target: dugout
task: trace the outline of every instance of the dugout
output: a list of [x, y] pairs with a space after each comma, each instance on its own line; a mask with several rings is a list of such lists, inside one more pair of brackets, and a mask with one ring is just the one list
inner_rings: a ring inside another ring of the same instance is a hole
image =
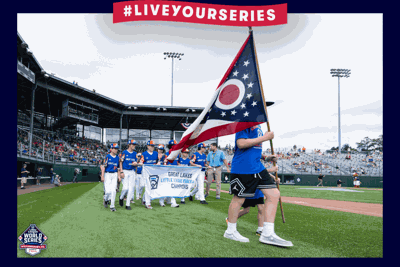
[[[64, 181], [73, 181], [73, 170], [78, 167], [81, 171], [78, 176], [78, 181], [98, 181], [98, 165], [81, 164], [65, 161], [58, 162], [53, 154], [45, 152], [44, 145], [46, 140], [42, 139], [41, 134], [60, 132], [65, 135], [93, 139], [93, 136], [85, 136], [86, 130], [94, 126], [101, 129], [98, 141], [104, 144], [108, 142], [118, 142], [121, 149], [125, 149], [127, 140], [134, 139], [144, 143], [150, 139], [158, 143], [166, 144], [170, 139], [180, 140], [183, 133], [186, 129], [203, 111], [204, 107], [184, 107], [164, 105], [160, 106], [133, 104], [125, 104], [98, 93], [95, 88], [85, 88], [77, 83], [59, 78], [56, 74], [44, 70], [37, 60], [20, 34], [17, 32], [17, 162], [32, 162], [36, 168], [38, 164], [42, 163], [47, 174], [52, 166], [55, 173], [62, 175]], [[27, 134], [28, 138], [26, 152], [19, 148], [21, 142], [18, 138], [20, 132]], [[43, 144], [43, 149], [39, 150], [32, 156], [34, 150], [32, 138]], [[137, 135], [131, 130], [140, 131], [148, 131], [148, 135]], [[133, 88], [132, 93], [141, 93], [144, 88]], [[17, 177], [20, 177], [21, 163], [17, 163]], [[203, 142], [207, 144], [217, 142], [217, 138]], [[82, 131], [78, 131], [78, 125], [83, 127]], [[34, 168], [28, 170], [33, 174]], [[106, 89], [112, 92], [112, 87]], [[108, 135], [107, 131], [113, 133]], [[106, 139], [110, 136], [110, 140]]]

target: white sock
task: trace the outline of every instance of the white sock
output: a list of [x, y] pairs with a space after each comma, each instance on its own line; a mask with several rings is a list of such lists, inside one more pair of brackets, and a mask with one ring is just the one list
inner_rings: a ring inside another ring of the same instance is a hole
[[263, 230], [262, 234], [266, 236], [269, 236], [274, 234], [274, 223], [272, 223], [264, 222], [263, 226]]
[[227, 231], [228, 233], [232, 233], [236, 231], [236, 225], [237, 225], [236, 223], [232, 223], [228, 222], [228, 227]]
[[259, 227], [258, 226], [257, 231], [262, 231], [263, 229], [263, 227]]

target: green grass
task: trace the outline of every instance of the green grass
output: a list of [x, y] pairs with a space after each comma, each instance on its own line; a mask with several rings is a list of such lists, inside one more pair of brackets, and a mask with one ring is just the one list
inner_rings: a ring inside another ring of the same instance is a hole
[[[284, 203], [286, 224], [282, 223], [280, 212], [278, 208], [275, 230], [278, 235], [293, 242], [294, 248], [283, 248], [261, 244], [255, 232], [257, 225], [257, 208], [252, 208], [249, 213], [238, 220], [238, 232], [250, 239], [250, 243], [242, 243], [222, 238], [227, 226], [225, 222], [231, 195], [223, 193], [220, 200], [216, 200], [214, 191], [207, 199], [210, 205], [202, 205], [197, 201], [190, 202], [177, 208], [160, 207], [157, 199], [152, 202], [153, 210], [147, 210], [139, 203], [131, 204], [132, 210], [128, 211], [116, 204], [117, 212], [112, 212], [102, 206], [103, 187], [101, 183], [93, 184], [73, 184], [74, 187], [56, 188], [18, 196], [18, 220], [21, 225], [18, 229], [18, 235], [32, 223], [36, 223], [41, 231], [48, 235], [47, 248], [34, 257], [210, 257], [373, 257], [383, 257], [383, 218], [314, 208]], [[17, 257], [31, 257], [22, 250], [17, 249]], [[25, 207], [22, 198], [26, 199], [30, 198], [29, 209]], [[51, 214], [40, 212], [45, 209], [51, 210]], [[38, 212], [43, 214], [36, 216]]]
[[17, 230], [18, 236], [32, 223], [39, 224], [46, 221], [48, 219], [53, 215], [68, 205], [68, 204], [77, 199], [83, 194], [95, 187], [99, 183], [77, 183], [73, 184], [70, 184], [50, 189], [33, 192], [27, 194], [19, 195], [17, 198]]
[[[361, 192], [332, 191], [326, 190], [316, 190], [298, 189], [301, 188], [316, 188], [318, 187], [304, 186], [284, 185], [280, 185], [281, 196], [294, 197], [312, 198], [319, 199], [336, 200], [357, 202], [370, 203], [383, 204], [383, 190], [366, 190], [362, 188], [349, 188], [341, 187], [344, 189], [349, 189], [359, 191], [363, 191]], [[229, 191], [229, 184], [221, 183], [221, 189], [224, 190]], [[217, 184], [213, 183], [211, 186], [211, 188], [215, 189]], [[327, 186], [323, 188], [328, 188]]]

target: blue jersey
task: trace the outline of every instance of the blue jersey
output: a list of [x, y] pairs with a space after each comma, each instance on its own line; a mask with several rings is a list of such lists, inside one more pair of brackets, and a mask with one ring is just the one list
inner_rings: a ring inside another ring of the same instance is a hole
[[255, 174], [260, 172], [265, 169], [265, 168], [261, 162], [262, 150], [262, 143], [249, 148], [241, 149], [237, 148], [237, 139], [253, 139], [264, 135], [263, 134], [260, 126], [258, 125], [239, 132], [235, 136], [235, 150], [234, 155], [232, 160], [232, 164], [231, 173], [238, 174]]
[[260, 191], [262, 190], [256, 189], [254, 197], [248, 197], [245, 199], [254, 199], [263, 198], [264, 196], [262, 192]]
[[[178, 163], [180, 158], [178, 155], [172, 163], [171, 163], [167, 161], [166, 165], [178, 165]], [[167, 158], [169, 156], [169, 152], [167, 152], [166, 154]]]
[[205, 154], [200, 154], [199, 152], [195, 152], [192, 156], [192, 162], [195, 164], [203, 166], [201, 170], [201, 171], [205, 171], [205, 166], [204, 168], [206, 161], [207, 155]]
[[167, 157], [164, 153], [159, 160], [159, 161], [161, 165], [165, 165], [166, 157]]
[[137, 155], [136, 151], [130, 152], [127, 150], [125, 150], [119, 155], [120, 159], [122, 162], [122, 166], [123, 170], [132, 170], [136, 169], [132, 165], [133, 162], [137, 162], [137, 158], [136, 155]]
[[142, 153], [141, 162], [141, 163], [146, 164], [157, 164], [158, 160], [158, 153], [154, 151], [153, 152], [151, 155], [148, 151], [146, 151]]
[[119, 165], [119, 157], [117, 154], [114, 158], [110, 153], [109, 155], [108, 153], [103, 162], [103, 166], [105, 167], [105, 172], [109, 172], [114, 173], [118, 171]]
[[190, 159], [189, 158], [183, 159], [184, 158], [179, 158], [179, 161], [180, 165], [189, 166], [190, 166]]
[[142, 166], [137, 166], [137, 174], [141, 174], [142, 172]]

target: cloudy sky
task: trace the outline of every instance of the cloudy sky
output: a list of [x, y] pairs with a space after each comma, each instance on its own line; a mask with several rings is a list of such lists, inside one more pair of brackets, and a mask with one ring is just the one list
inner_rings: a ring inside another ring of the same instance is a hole
[[[17, 14], [17, 29], [44, 69], [68, 81], [78, 81], [80, 86], [87, 88], [126, 104], [157, 105], [171, 106], [171, 59], [164, 60], [163, 52], [177, 52], [184, 53], [182, 60], [175, 60], [174, 73], [174, 106], [204, 107], [208, 104], [213, 92], [248, 35], [248, 29], [244, 27], [230, 27], [170, 22], [135, 22], [112, 24], [112, 14]], [[338, 145], [338, 79], [330, 76], [330, 68], [351, 68], [351, 77], [340, 79], [340, 93], [342, 146], [347, 143], [353, 147], [364, 137], [377, 138], [383, 131], [383, 34], [382, 14], [288, 14], [288, 23], [284, 25], [253, 28], [262, 81], [266, 100], [276, 102], [268, 111], [271, 129], [275, 134], [274, 149], [291, 147], [295, 144], [310, 149], [327, 149]], [[233, 143], [234, 135], [220, 138], [220, 144]], [[267, 128], [263, 123], [262, 127], [266, 132]], [[266, 142], [263, 148], [270, 148]]]

